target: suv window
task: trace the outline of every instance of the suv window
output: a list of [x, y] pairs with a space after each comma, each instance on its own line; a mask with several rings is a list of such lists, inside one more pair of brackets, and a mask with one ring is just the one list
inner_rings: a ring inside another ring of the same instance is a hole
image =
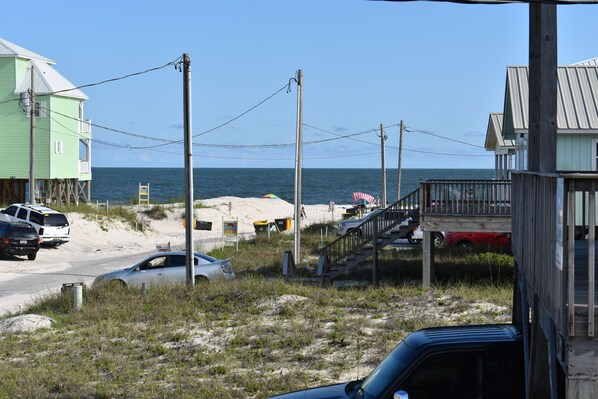
[[18, 208], [15, 206], [9, 206], [5, 211], [5, 213], [11, 215], [11, 216], [15, 216], [16, 213]]
[[[52, 213], [50, 214], [45, 215], [44, 219], [46, 227], [47, 226], [69, 226], [68, 221], [65, 215], [57, 213], [57, 214]], [[43, 223], [38, 223], [41, 224]]]
[[44, 225], [44, 219], [43, 215], [35, 211], [31, 211], [30, 213], [29, 220], [30, 221], [39, 225]]
[[27, 220], [27, 209], [23, 208], [21, 208], [18, 213], [16, 217], [20, 219]]

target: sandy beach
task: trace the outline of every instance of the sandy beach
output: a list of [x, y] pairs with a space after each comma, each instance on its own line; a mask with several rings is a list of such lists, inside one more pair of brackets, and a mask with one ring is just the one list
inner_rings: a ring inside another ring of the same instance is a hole
[[[68, 213], [67, 217], [71, 225], [70, 242], [56, 248], [41, 248], [35, 261], [28, 261], [25, 257], [13, 258], [4, 258], [0, 260], [0, 284], [10, 284], [10, 280], [26, 278], [27, 275], [63, 273], [69, 269], [73, 263], [98, 262], [104, 259], [119, 257], [127, 257], [137, 254], [145, 256], [155, 252], [158, 245], [170, 243], [171, 248], [183, 248], [185, 241], [185, 229], [183, 223], [184, 203], [162, 205], [167, 211], [167, 218], [160, 220], [151, 219], [143, 213], [154, 205], [142, 205], [132, 206], [145, 227], [143, 232], [137, 231], [122, 222], [100, 217], [90, 218], [78, 213]], [[212, 231], [194, 231], [195, 251], [206, 252], [222, 244], [223, 221], [238, 220], [238, 235], [249, 238], [255, 234], [253, 222], [265, 220], [272, 223], [276, 219], [293, 218], [294, 205], [281, 199], [245, 198], [227, 196], [199, 201], [203, 206], [195, 210], [195, 219], [212, 223]], [[334, 212], [330, 212], [327, 204], [323, 205], [304, 205], [306, 217], [302, 221], [302, 227], [317, 223], [341, 219], [345, 206], [336, 206]], [[3, 299], [0, 288], [0, 315], [18, 305], [22, 305], [31, 298], [31, 294], [21, 296], [13, 293], [10, 300]], [[86, 272], [85, 283], [91, 282], [94, 276], [103, 272], [91, 267]], [[293, 234], [292, 228], [283, 234]], [[121, 266], [115, 263], [114, 269]]]

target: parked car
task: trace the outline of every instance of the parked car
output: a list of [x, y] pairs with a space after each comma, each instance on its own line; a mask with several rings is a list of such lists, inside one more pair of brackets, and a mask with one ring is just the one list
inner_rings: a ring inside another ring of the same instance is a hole
[[400, 399], [438, 398], [449, 399], [500, 398], [521, 399], [525, 398], [525, 378], [522, 330], [514, 325], [480, 325], [427, 328], [417, 331], [409, 335], [364, 379], [294, 392], [271, 397], [281, 399]]
[[445, 238], [445, 244], [451, 246], [456, 246], [465, 250], [471, 250], [474, 248], [484, 248], [490, 250], [496, 250], [503, 251], [510, 250], [511, 244], [510, 240], [511, 238], [511, 233], [497, 233], [475, 232], [449, 232]]
[[[152, 284], [169, 283], [184, 283], [186, 280], [186, 253], [183, 251], [173, 251], [169, 252], [159, 252], [140, 262], [130, 267], [123, 269], [114, 271], [100, 275], [94, 281], [92, 286], [97, 287], [108, 283], [117, 284], [124, 286], [141, 286], [143, 282], [148, 285]], [[195, 282], [203, 282], [211, 281], [222, 278], [227, 279], [231, 279], [235, 277], [230, 259], [220, 260], [204, 254], [198, 253], [194, 253], [195, 275]]]
[[358, 219], [350, 219], [342, 221], [338, 224], [337, 235], [343, 235], [357, 228], [361, 224], [383, 211], [382, 209], [377, 209], [367, 214], [363, 217]]
[[[406, 238], [412, 244], [420, 244], [423, 240], [423, 232], [420, 226], [418, 226], [408, 234]], [[435, 247], [440, 247], [443, 245], [445, 237], [445, 232], [432, 232], [432, 238]]]
[[69, 223], [65, 215], [60, 212], [41, 205], [23, 204], [13, 204], [0, 212], [9, 215], [13, 218], [27, 222], [35, 228], [40, 238], [42, 244], [50, 244], [56, 246], [63, 244], [69, 241], [70, 231]]
[[0, 253], [11, 256], [16, 255], [26, 255], [29, 260], [35, 260], [40, 246], [40, 239], [35, 229], [30, 224], [19, 221], [0, 221]]

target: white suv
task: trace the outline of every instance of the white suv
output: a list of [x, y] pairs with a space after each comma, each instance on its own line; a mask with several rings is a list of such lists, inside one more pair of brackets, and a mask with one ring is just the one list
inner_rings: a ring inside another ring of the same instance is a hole
[[21, 204], [13, 204], [0, 212], [7, 214], [18, 220], [22, 220], [32, 225], [36, 230], [40, 238], [42, 244], [49, 244], [58, 246], [69, 241], [70, 228], [69, 223], [65, 215], [57, 211], [41, 205]]

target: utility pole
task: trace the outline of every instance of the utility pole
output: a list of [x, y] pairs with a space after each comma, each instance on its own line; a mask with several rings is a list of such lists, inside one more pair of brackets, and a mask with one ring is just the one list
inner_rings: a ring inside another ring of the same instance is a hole
[[403, 139], [404, 123], [402, 119], [400, 122], [400, 138], [399, 143], [398, 164], [398, 181], [397, 196], [397, 200], [398, 202], [401, 198], [401, 188], [402, 166], [402, 149]]
[[192, 123], [191, 100], [191, 63], [188, 53], [183, 53], [183, 93], [184, 142], [185, 164], [185, 190], [186, 194], [185, 201], [185, 222], [186, 262], [186, 285], [192, 288], [195, 282], [194, 267], [194, 253], [193, 230], [194, 213], [193, 202], [193, 173], [192, 150]]
[[300, 241], [301, 219], [301, 195], [302, 177], [301, 173], [302, 163], [302, 83], [303, 70], [299, 69], [296, 76], [297, 88], [297, 105], [296, 128], [296, 143], [295, 166], [295, 199], [294, 222], [295, 226], [294, 233], [294, 255], [295, 263], [300, 263]]
[[382, 194], [381, 203], [382, 208], [386, 208], [386, 179], [385, 156], [385, 146], [384, 142], [387, 137], [384, 132], [383, 124], [380, 124], [381, 151], [381, 163], [382, 175], [381, 196]]
[[34, 164], [35, 144], [35, 104], [34, 81], [34, 68], [33, 61], [29, 61], [31, 62], [31, 86], [29, 94], [30, 110], [30, 142], [29, 177], [29, 204], [36, 204], [35, 197], [35, 174], [34, 170], [35, 162]]

